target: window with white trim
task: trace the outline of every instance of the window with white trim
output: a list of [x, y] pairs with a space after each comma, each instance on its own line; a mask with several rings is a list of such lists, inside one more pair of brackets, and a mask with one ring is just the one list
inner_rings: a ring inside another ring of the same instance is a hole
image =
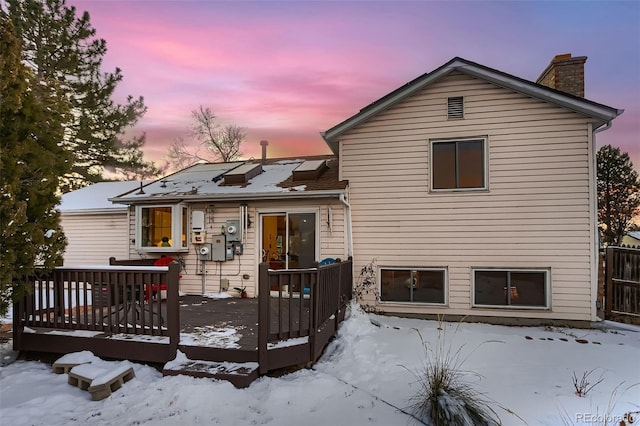
[[184, 251], [188, 250], [188, 210], [186, 206], [180, 205], [156, 205], [152, 206], [136, 206], [136, 248], [148, 252], [167, 252]]
[[434, 304], [444, 305], [446, 302], [446, 269], [412, 269], [380, 268], [380, 296], [381, 302], [404, 302]]
[[477, 269], [473, 271], [474, 277], [474, 306], [479, 306], [525, 308], [549, 308], [549, 272], [545, 270], [521, 270], [515, 269], [511, 270], [493, 269]]
[[486, 137], [450, 140], [431, 140], [431, 187], [433, 191], [452, 190], [474, 190], [487, 188], [486, 179]]

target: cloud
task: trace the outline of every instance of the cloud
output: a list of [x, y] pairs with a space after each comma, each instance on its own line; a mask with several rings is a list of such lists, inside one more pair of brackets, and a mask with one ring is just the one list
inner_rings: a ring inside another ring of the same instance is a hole
[[109, 49], [104, 61], [106, 70], [122, 67], [124, 78], [115, 95], [120, 103], [129, 95], [143, 95], [149, 110], [133, 131], [147, 133], [146, 157], [158, 159], [175, 137], [186, 136], [192, 110], [201, 104], [211, 107], [222, 123], [235, 123], [248, 129], [250, 152], [259, 154], [259, 139], [270, 140], [270, 154], [327, 153], [319, 133], [350, 117], [363, 107], [423, 73], [431, 71], [453, 57], [460, 56], [527, 79], [535, 79], [556, 53], [590, 56], [586, 72], [588, 96], [593, 100], [627, 110], [608, 131], [598, 134], [598, 144], [606, 142], [626, 148], [639, 166], [640, 106], [636, 95], [640, 90], [640, 6], [632, 2], [589, 3], [578, 10], [570, 3], [559, 4], [550, 16], [546, 3], [346, 2], [104, 2], [68, 0], [80, 10], [88, 10], [99, 37], [105, 38]]

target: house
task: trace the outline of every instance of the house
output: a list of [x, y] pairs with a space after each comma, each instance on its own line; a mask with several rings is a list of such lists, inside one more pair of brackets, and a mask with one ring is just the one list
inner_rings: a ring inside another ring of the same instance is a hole
[[346, 259], [350, 255], [347, 227], [349, 205], [346, 200], [346, 182], [338, 180], [338, 160], [332, 156], [319, 156], [285, 159], [267, 159], [267, 142], [262, 140], [263, 154], [261, 160], [211, 164], [197, 164], [144, 186], [112, 198], [114, 202], [129, 206], [129, 252], [124, 259], [157, 258], [163, 255], [178, 259], [183, 266], [180, 282], [180, 291], [189, 294], [207, 294], [244, 287], [250, 297], [257, 294], [258, 265], [265, 261], [271, 269], [296, 269], [311, 268], [324, 259]]
[[[89, 349], [100, 356], [158, 362], [173, 360], [179, 350], [188, 356], [188, 365], [165, 367], [164, 373], [241, 379], [242, 385], [269, 371], [315, 361], [338, 328], [354, 286], [362, 284], [357, 272], [364, 269], [378, 296], [367, 294], [366, 303], [383, 313], [421, 317], [437, 316], [509, 323], [586, 323], [595, 320], [598, 271], [595, 164], [596, 137], [623, 111], [584, 99], [583, 69], [586, 57], [556, 56], [535, 83], [458, 57], [406, 84], [322, 134], [334, 155], [269, 160], [266, 141], [262, 141], [262, 159], [214, 164], [198, 164], [109, 198], [116, 206], [113, 211], [101, 207], [104, 190], [95, 202], [85, 195], [77, 207], [68, 198], [63, 201], [64, 228], [74, 248], [84, 244], [83, 263], [94, 253], [101, 261], [114, 255], [122, 260], [105, 267], [59, 267], [46, 277], [26, 277], [28, 291], [14, 309], [14, 349], [60, 353]], [[230, 319], [239, 320], [233, 330], [246, 329], [244, 346], [229, 348], [206, 342], [193, 344], [180, 336], [205, 324], [226, 327]], [[634, 283], [610, 272], [606, 311], [638, 316], [636, 307], [626, 295]], [[205, 295], [240, 287], [258, 300], [233, 301], [229, 304], [205, 301]], [[166, 266], [138, 266], [163, 256], [179, 260]], [[242, 373], [218, 370], [228, 361], [242, 364]], [[124, 253], [109, 241], [124, 235]], [[628, 260], [637, 255], [630, 249], [619, 249]], [[201, 361], [215, 363], [203, 373]], [[69, 251], [67, 259], [82, 257]], [[99, 245], [109, 251], [97, 254]]]
[[458, 57], [391, 92], [322, 134], [339, 161], [339, 180], [348, 181], [355, 272], [374, 260], [380, 300], [374, 304], [380, 312], [424, 316], [442, 314], [501, 322], [590, 321], [596, 320], [597, 242], [595, 149], [597, 133], [608, 128], [620, 110], [584, 99], [584, 57], [556, 56], [535, 83]]
[[622, 240], [621, 244], [622, 246], [635, 247], [640, 247], [640, 231], [630, 231], [625, 234], [625, 235]]
[[133, 181], [121, 181], [117, 182], [103, 182], [94, 184], [62, 195], [59, 210], [61, 214], [61, 224], [68, 243], [64, 255], [64, 265], [108, 265], [110, 256], [127, 257], [129, 252], [128, 227], [128, 210], [126, 205], [111, 203], [108, 198], [137, 187], [141, 183]]
[[308, 268], [323, 260], [353, 256], [355, 273], [372, 263], [380, 300], [369, 300], [379, 312], [407, 315], [479, 318], [491, 321], [545, 322], [554, 320], [582, 322], [596, 320], [597, 238], [595, 183], [595, 138], [623, 111], [584, 99], [584, 58], [561, 54], [553, 59], [536, 83], [458, 57], [396, 89], [322, 134], [335, 156], [292, 159], [266, 159], [267, 141], [263, 141], [262, 161], [196, 165], [111, 200], [130, 207], [130, 258], [170, 256], [180, 259], [184, 267], [180, 285], [183, 292], [201, 294], [245, 286], [250, 295], [256, 295], [258, 264], [266, 261], [271, 269]]

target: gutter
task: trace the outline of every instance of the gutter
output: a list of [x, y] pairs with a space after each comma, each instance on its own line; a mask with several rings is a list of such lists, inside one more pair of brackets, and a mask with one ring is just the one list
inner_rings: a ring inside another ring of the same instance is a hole
[[339, 190], [321, 191], [291, 191], [276, 193], [250, 193], [212, 194], [185, 195], [183, 196], [175, 195], [169, 196], [162, 194], [126, 199], [116, 197], [112, 198], [108, 198], [108, 201], [128, 205], [148, 203], [188, 202], [207, 201], [215, 202], [218, 201], [238, 201], [261, 200], [294, 199], [312, 199], [332, 197], [339, 197], [344, 194], [344, 189]]
[[591, 299], [591, 318], [593, 322], [597, 319], [598, 279], [600, 240], [600, 236], [598, 219], [597, 166], [597, 146], [596, 134], [609, 129], [612, 127], [612, 121], [610, 120], [597, 128], [591, 130], [591, 164], [593, 168], [592, 176], [593, 182], [593, 186], [591, 193], [592, 204], [589, 206], [593, 213], [593, 223], [592, 227], [593, 237], [591, 259], [591, 291], [593, 295]]
[[61, 215], [69, 216], [82, 215], [97, 215], [110, 214], [125, 213], [129, 210], [127, 206], [122, 206], [124, 207], [112, 208], [88, 209], [63, 210], [59, 211]]

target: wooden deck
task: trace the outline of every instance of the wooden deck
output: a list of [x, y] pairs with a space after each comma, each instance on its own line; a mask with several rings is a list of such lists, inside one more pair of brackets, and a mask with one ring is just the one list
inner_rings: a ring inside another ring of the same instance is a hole
[[[237, 386], [247, 386], [253, 379], [272, 370], [316, 361], [344, 317], [346, 302], [351, 298], [352, 265], [350, 261], [304, 270], [268, 270], [266, 263], [260, 265], [259, 297], [255, 299], [228, 298], [222, 299], [178, 295], [178, 263], [163, 267], [128, 266], [124, 265], [102, 268], [98, 270], [59, 268], [51, 276], [28, 279], [27, 284], [32, 286], [32, 293], [14, 306], [14, 350], [57, 353], [61, 354], [85, 350], [106, 358], [162, 363], [175, 359], [179, 351], [186, 355], [190, 366], [165, 368], [165, 374], [189, 374], [200, 377], [216, 377], [230, 380]], [[167, 283], [167, 300], [145, 297], [149, 283]], [[214, 363], [238, 363], [231, 372]], [[285, 294], [283, 289], [296, 289], [305, 290]]]
[[[236, 347], [240, 349], [255, 350], [258, 345], [258, 338], [259, 302], [257, 298], [211, 298], [198, 295], [180, 296], [180, 329], [181, 335], [190, 335], [195, 340], [199, 342], [199, 346], [222, 348]], [[271, 328], [275, 329], [281, 316], [288, 319], [291, 310], [297, 313], [300, 311], [299, 300], [293, 297], [290, 303], [286, 298], [284, 303], [276, 297], [271, 297], [269, 301], [271, 306]], [[302, 317], [303, 325], [309, 322], [309, 299], [304, 299], [302, 305]], [[297, 314], [292, 323], [294, 329], [300, 329]], [[222, 336], [225, 331], [235, 331], [228, 339]], [[289, 332], [289, 324], [285, 321], [282, 328], [284, 332]], [[277, 305], [281, 303], [281, 308]]]

